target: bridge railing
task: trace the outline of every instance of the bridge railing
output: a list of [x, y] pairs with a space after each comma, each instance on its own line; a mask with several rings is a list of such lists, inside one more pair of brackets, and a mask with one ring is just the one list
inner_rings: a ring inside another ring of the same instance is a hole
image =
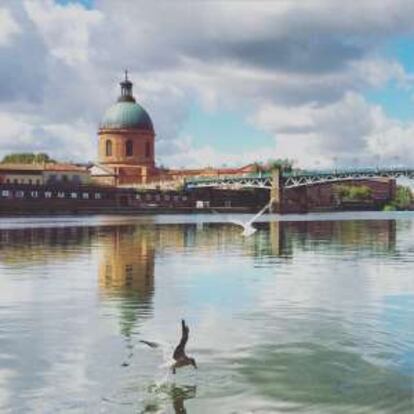
[[382, 167], [372, 166], [367, 167], [349, 168], [320, 169], [310, 170], [297, 170], [290, 172], [284, 172], [283, 175], [285, 177], [300, 176], [323, 175], [328, 175], [351, 174], [361, 174], [378, 173], [399, 172], [403, 172], [414, 171], [414, 168], [405, 167], [399, 166]]
[[[356, 175], [376, 175], [380, 176], [395, 175], [399, 175], [414, 176], [414, 168], [412, 168], [397, 166], [399, 167], [386, 167], [388, 168], [372, 167], [346, 168], [311, 170], [296, 170], [283, 172], [283, 178], [288, 179], [290, 178], [295, 179], [311, 177], [321, 177]], [[223, 183], [227, 182], [231, 183], [238, 182], [242, 182], [245, 180], [268, 180], [272, 176], [271, 172], [261, 172], [257, 173], [251, 173], [235, 176], [237, 175], [222, 175], [203, 177], [189, 177], [185, 179], [184, 184], [189, 184], [193, 183], [204, 184], [221, 182]]]
[[197, 177], [199, 176], [192, 177], [188, 177], [183, 181], [186, 182], [210, 182], [220, 180], [220, 181], [233, 180], [253, 179], [266, 178], [270, 177], [272, 175], [269, 173], [247, 173], [249, 174], [237, 175], [222, 175], [203, 177]]

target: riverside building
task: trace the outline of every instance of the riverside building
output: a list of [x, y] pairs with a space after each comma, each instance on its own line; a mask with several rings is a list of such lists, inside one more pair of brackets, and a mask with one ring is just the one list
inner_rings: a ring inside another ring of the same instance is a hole
[[127, 72], [125, 72], [125, 78], [120, 84], [120, 94], [116, 103], [107, 109], [100, 123], [98, 131], [98, 162], [90, 169], [93, 180], [99, 184], [123, 187], [139, 187], [155, 185], [160, 187], [182, 182], [186, 177], [205, 176], [241, 175], [254, 172], [254, 164], [238, 168], [228, 168], [172, 169], [161, 169], [155, 165], [155, 133], [153, 123], [148, 113], [136, 100], [133, 94], [133, 84], [128, 78]]

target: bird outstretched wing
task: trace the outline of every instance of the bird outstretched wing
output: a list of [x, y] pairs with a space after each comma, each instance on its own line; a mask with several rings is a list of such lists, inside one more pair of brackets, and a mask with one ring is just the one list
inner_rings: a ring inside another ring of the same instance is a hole
[[185, 353], [185, 347], [188, 340], [189, 334], [189, 329], [187, 325], [185, 324], [185, 320], [182, 320], [182, 334], [181, 339], [173, 354], [173, 359], [177, 361], [186, 356]]
[[270, 208], [271, 204], [273, 201], [273, 199], [267, 204], [256, 214], [245, 224], [250, 225], [258, 218], [268, 209]]
[[159, 344], [155, 342], [151, 341], [144, 340], [140, 340], [139, 342], [145, 344], [150, 347], [153, 348], [158, 348], [159, 346]]

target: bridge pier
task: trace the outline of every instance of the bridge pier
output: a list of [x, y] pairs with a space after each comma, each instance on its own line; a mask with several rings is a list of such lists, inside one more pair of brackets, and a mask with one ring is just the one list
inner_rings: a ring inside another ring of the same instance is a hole
[[282, 173], [280, 168], [274, 168], [272, 171], [272, 184], [270, 192], [270, 213], [283, 213], [283, 186]]

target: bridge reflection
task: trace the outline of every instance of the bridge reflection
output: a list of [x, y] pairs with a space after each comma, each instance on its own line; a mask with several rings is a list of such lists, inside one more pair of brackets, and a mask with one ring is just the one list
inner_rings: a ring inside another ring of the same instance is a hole
[[285, 222], [273, 221], [269, 223], [263, 223], [259, 225], [268, 231], [268, 240], [265, 241], [269, 248], [266, 254], [289, 257], [294, 255], [295, 250], [307, 250], [321, 248], [339, 249], [348, 248], [359, 248], [374, 251], [379, 250], [383, 252], [387, 251], [391, 252], [395, 251], [396, 245], [396, 224], [395, 220], [363, 220], [353, 221], [345, 220], [343, 221], [299, 221]]

